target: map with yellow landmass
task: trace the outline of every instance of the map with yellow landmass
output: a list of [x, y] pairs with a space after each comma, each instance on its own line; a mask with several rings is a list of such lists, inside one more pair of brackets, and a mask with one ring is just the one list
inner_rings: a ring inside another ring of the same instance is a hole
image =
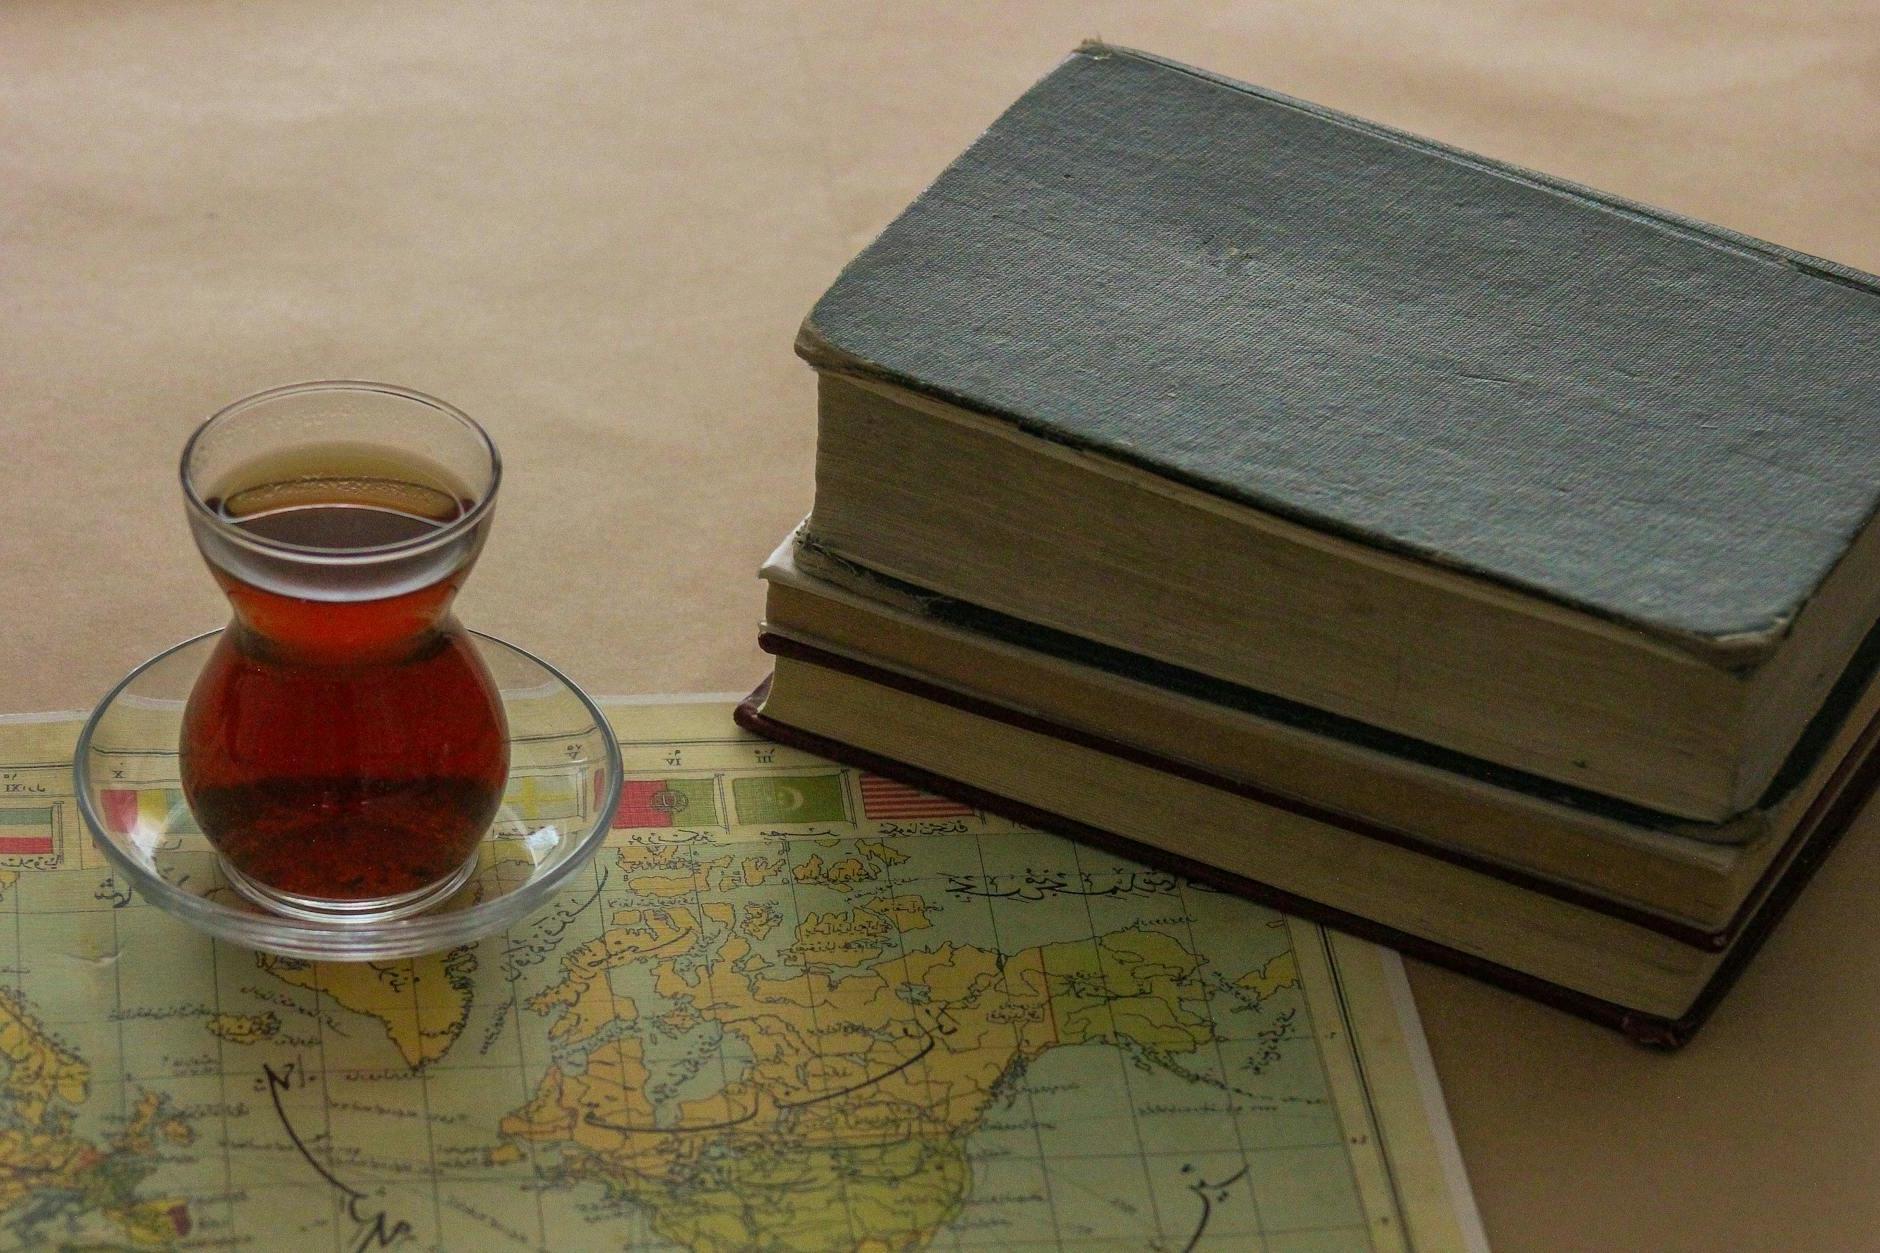
[[[84, 836], [69, 795], [74, 721], [0, 722], [0, 762], [33, 854], [0, 864], [0, 1249], [673, 1249], [791, 1253], [940, 1249], [1369, 1250], [1473, 1248], [1473, 1218], [1395, 960], [1378, 949], [988, 814], [930, 824], [869, 820], [859, 774], [738, 731], [723, 701], [609, 705], [631, 778], [687, 796], [686, 808], [623, 807], [608, 843], [539, 913], [500, 936], [410, 961], [333, 964], [251, 952], [209, 940], [120, 888]], [[153, 743], [148, 774], [125, 788], [175, 789], [174, 760]]]
[[239, 1014], [219, 1013], [207, 1020], [205, 1025], [211, 1033], [226, 1041], [241, 1044], [250, 1044], [270, 1039], [280, 1030], [280, 1019], [275, 1013], [269, 1011], [257, 1014]]

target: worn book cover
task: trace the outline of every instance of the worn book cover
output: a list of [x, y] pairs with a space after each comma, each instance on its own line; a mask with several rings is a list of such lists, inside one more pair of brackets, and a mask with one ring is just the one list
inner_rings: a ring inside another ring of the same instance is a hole
[[[818, 368], [891, 382], [1252, 508], [1637, 629], [1716, 664], [1751, 666], [1771, 651], [1869, 524], [1880, 496], [1880, 290], [1870, 275], [1136, 52], [1095, 45], [1080, 49], [1016, 103], [847, 269], [806, 320], [798, 350]], [[1855, 608], [1843, 633], [1848, 651], [1872, 614]]]

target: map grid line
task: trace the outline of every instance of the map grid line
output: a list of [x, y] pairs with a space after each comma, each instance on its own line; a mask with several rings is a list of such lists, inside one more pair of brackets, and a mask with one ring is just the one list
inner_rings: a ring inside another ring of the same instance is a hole
[[[1126, 1050], [1119, 1045], [1115, 1048], [1119, 1073], [1121, 1077], [1146, 1193], [1158, 1239], [1168, 1239], [1169, 1231], [1162, 1217], [1154, 1180], [1149, 1168], [1149, 1156], [1142, 1135], [1134, 1089], [1128, 1073], [1129, 1061]], [[1097, 942], [1098, 930], [1089, 897], [1083, 896], [1081, 902], [1086, 920], [1089, 943], [1105, 982], [1109, 983], [1109, 972], [1104, 969], [1103, 946]], [[1080, 882], [1084, 881], [1083, 848], [1077, 841], [1062, 841], [1070, 849], [1072, 866]], [[1112, 1004], [1105, 1004], [1105, 1015], [1110, 1019], [1111, 1037], [1120, 1039]]]
[[[1237, 1107], [1240, 1103], [1226, 1062], [1221, 1030], [1215, 1016], [1213, 996], [1206, 993], [1205, 979], [1202, 1003], [1223, 1088], [1223, 1098], [1243, 1167], [1243, 1179], [1263, 1248], [1268, 1243], [1258, 1195], [1258, 1187], [1246, 1167], [1250, 1165], [1251, 1159]], [[1185, 880], [1178, 880], [1178, 895], [1189, 939], [1189, 950], [1211, 966], [1213, 960], [1205, 955], [1196, 936], [1193, 904], [1189, 896], [1189, 886]]]
[[[1017, 1080], [1017, 1086], [1023, 1089], [1027, 1110], [1031, 1124], [1039, 1174], [1045, 1191], [1056, 1247], [1061, 1252], [1064, 1247], [1064, 1233], [1051, 1182], [1036, 1105], [1035, 1095], [1029, 1087], [1028, 1064]], [[1003, 954], [1008, 952], [999, 928], [995, 901], [989, 896], [984, 898], [989, 928], [995, 951]], [[975, 855], [982, 875], [990, 883], [991, 877], [986, 865], [983, 832], [974, 832], [972, 836]], [[1054, 1037], [1057, 1030], [1047, 986], [1045, 1000], [1046, 1012], [1052, 1015]], [[1009, 978], [1001, 964], [1001, 982]]]

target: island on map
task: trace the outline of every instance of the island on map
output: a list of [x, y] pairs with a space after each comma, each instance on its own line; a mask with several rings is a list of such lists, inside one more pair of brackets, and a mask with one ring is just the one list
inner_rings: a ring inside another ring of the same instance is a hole
[[206, 1021], [205, 1026], [212, 1034], [229, 1043], [248, 1045], [272, 1039], [279, 1033], [280, 1018], [270, 1010], [253, 1014], [217, 1013]]
[[416, 1070], [442, 1057], [463, 1032], [473, 1001], [478, 960], [475, 948], [467, 946], [399, 961], [349, 963], [308, 961], [257, 953], [258, 967], [289, 984], [320, 992], [345, 1009], [378, 1022], [409, 1068]]

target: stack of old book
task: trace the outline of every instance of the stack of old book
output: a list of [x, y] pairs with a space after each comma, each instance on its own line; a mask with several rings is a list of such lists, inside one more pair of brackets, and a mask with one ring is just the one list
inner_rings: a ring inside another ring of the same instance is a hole
[[1880, 283], [1855, 271], [1138, 53], [1088, 46], [1033, 88], [849, 266], [806, 321], [798, 350], [821, 374], [815, 512], [771, 559], [764, 643], [777, 668], [743, 716], [767, 734], [1276, 903], [1669, 1045], [1687, 1039], [1851, 819], [1874, 781], [1880, 596]]

